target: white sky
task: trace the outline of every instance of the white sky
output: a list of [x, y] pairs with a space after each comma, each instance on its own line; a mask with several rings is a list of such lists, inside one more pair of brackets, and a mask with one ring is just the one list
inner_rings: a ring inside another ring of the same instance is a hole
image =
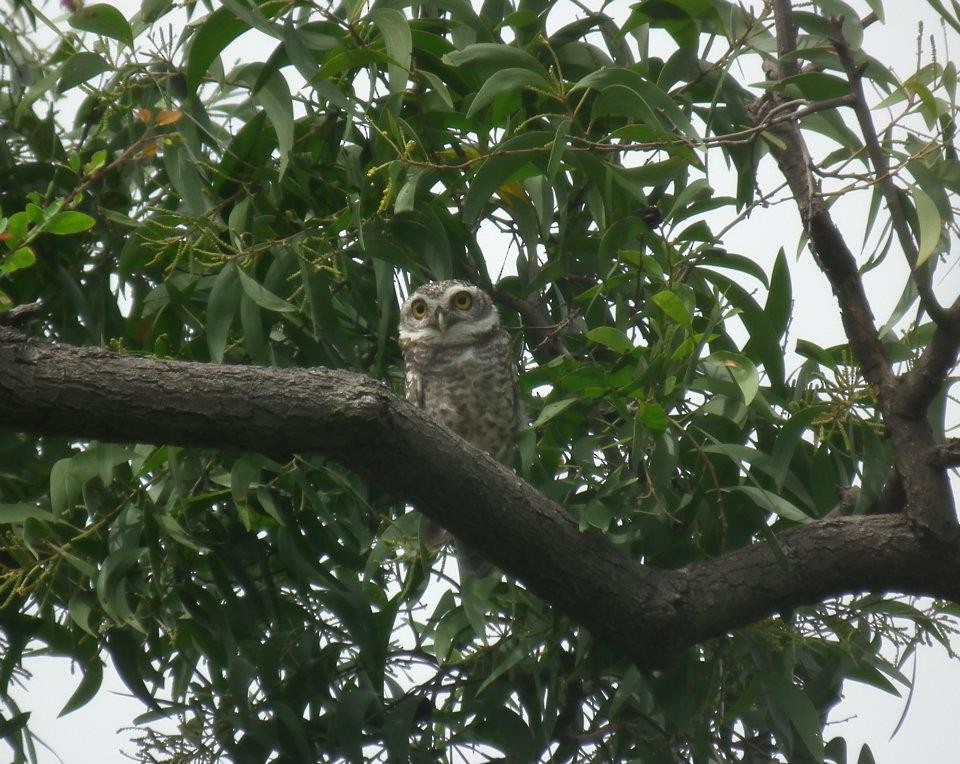
[[[847, 737], [849, 758], [855, 762], [861, 742], [868, 742], [879, 764], [953, 764], [960, 759], [960, 726], [954, 723], [960, 702], [960, 661], [949, 660], [940, 646], [920, 649], [917, 659], [917, 683], [906, 720], [895, 739], [889, 740], [904, 709], [904, 700], [850, 681], [845, 687], [845, 698], [829, 716], [837, 724], [827, 732]], [[32, 710], [31, 726], [60, 756], [40, 751], [41, 762], [117, 764], [130, 761], [120, 754], [121, 747], [132, 753], [128, 731], [118, 735], [116, 730], [133, 726], [133, 719], [145, 710], [139, 701], [133, 700], [115, 673], [108, 669], [100, 694], [85, 707], [59, 720], [55, 716], [79, 682], [79, 672], [72, 675], [67, 659], [37, 658], [26, 664], [33, 675], [23, 690], [12, 694], [25, 710]], [[800, 227], [795, 205], [782, 204], [755, 211], [748, 220], [731, 230], [724, 241], [730, 251], [749, 254], [769, 268], [782, 245], [791, 261], [796, 309], [791, 339], [804, 338], [826, 346], [842, 340], [837, 307], [826, 281], [805, 250], [796, 258]], [[883, 59], [902, 75], [914, 71], [918, 19], [926, 20], [925, 35], [936, 35], [941, 61], [949, 56], [940, 26], [927, 4], [887, 0], [887, 25], [874, 24], [867, 31], [864, 48], [871, 52], [883, 51]], [[907, 271], [892, 253], [886, 266], [867, 275], [866, 286], [879, 322], [883, 322], [896, 302]], [[223, 59], [229, 64], [244, 53], [263, 59], [276, 43], [257, 43], [247, 36], [229, 49]], [[843, 229], [852, 244], [861, 241], [865, 206], [839, 216], [841, 221], [853, 221]], [[139, 6], [138, 0], [123, 0], [113, 3], [131, 16]], [[607, 11], [628, 14], [630, 2], [618, 0]], [[483, 243], [485, 252], [503, 252], [502, 242]], [[865, 1], [851, 3], [863, 14], [868, 10]], [[490, 260], [491, 273], [499, 272], [499, 258]], [[507, 259], [507, 270], [513, 270], [513, 253]], [[956, 48], [957, 34], [947, 35]], [[797, 366], [788, 360], [788, 371]]]

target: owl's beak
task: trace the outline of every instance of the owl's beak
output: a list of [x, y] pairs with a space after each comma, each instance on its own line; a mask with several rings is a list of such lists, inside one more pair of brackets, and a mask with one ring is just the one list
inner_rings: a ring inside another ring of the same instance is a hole
[[442, 333], [446, 331], [448, 325], [447, 322], [447, 316], [446, 312], [442, 308], [438, 308], [436, 312], [436, 322], [439, 329]]

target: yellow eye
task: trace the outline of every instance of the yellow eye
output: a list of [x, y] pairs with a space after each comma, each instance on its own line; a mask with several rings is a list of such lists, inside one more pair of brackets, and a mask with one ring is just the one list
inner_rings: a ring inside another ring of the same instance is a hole
[[465, 311], [471, 308], [473, 302], [472, 295], [466, 291], [462, 291], [453, 296], [452, 304], [458, 309]]
[[426, 304], [422, 299], [417, 299], [411, 305], [411, 311], [414, 317], [418, 319], [424, 318], [427, 312], [427, 308]]

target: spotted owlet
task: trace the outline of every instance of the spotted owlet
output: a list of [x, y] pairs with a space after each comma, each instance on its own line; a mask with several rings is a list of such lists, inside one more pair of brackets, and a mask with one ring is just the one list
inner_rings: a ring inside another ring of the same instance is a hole
[[[512, 455], [520, 417], [516, 366], [512, 356], [509, 337], [501, 325], [497, 310], [489, 296], [475, 285], [464, 281], [448, 280], [424, 284], [405, 301], [400, 312], [399, 343], [404, 355], [406, 399], [425, 411], [429, 416], [502, 463], [508, 463]], [[461, 570], [477, 575], [488, 573], [492, 566], [477, 553], [461, 542], [456, 551]], [[435, 548], [446, 540], [444, 531], [429, 523], [425, 530], [426, 544]]]

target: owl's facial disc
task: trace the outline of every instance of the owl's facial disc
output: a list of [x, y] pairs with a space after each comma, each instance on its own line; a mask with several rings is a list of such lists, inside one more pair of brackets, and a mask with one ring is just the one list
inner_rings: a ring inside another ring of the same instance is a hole
[[[401, 319], [400, 338], [402, 342], [418, 341], [440, 346], [458, 346], [474, 342], [479, 338], [500, 326], [497, 312], [486, 295], [478, 289], [462, 282], [440, 283], [433, 285], [427, 285], [404, 306], [405, 319]], [[431, 286], [445, 286], [442, 290], [430, 289]]]

